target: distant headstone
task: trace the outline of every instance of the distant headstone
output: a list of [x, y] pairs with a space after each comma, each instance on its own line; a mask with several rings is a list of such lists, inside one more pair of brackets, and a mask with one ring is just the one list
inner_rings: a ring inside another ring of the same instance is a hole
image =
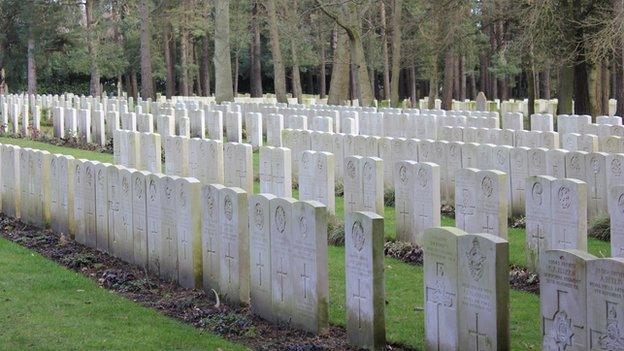
[[484, 93], [485, 92], [480, 91], [477, 95], [476, 100], [476, 111], [487, 111], [487, 99]]
[[383, 252], [384, 240], [383, 217], [371, 212], [353, 212], [346, 215], [345, 226], [345, 253], [346, 287], [347, 333], [348, 342], [352, 347], [379, 350], [385, 348], [385, 301], [384, 256]]

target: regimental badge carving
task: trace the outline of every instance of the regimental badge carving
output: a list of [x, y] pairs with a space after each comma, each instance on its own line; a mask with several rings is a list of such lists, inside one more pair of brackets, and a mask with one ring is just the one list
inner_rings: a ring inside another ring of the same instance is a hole
[[578, 155], [572, 155], [570, 158], [570, 168], [576, 171], [579, 171], [580, 169], [580, 164], [579, 160]]
[[624, 194], [621, 194], [618, 199], [617, 203], [618, 209], [619, 207], [620, 212], [624, 214]]
[[532, 199], [535, 204], [539, 206], [542, 205], [543, 199], [543, 187], [541, 183], [539, 182], [535, 182], [532, 187]]
[[103, 186], [104, 184], [104, 175], [102, 170], [101, 169], [97, 171], [97, 181], [100, 186]]
[[128, 177], [125, 177], [125, 175], [122, 179], [122, 190], [124, 193], [128, 193], [129, 191], [129, 184]]
[[351, 233], [353, 244], [357, 251], [361, 251], [363, 249], [365, 242], [365, 238], [363, 226], [359, 220], [356, 220], [353, 225], [352, 228]]
[[142, 192], [143, 186], [143, 180], [142, 182], [141, 178], [137, 177], [136, 179], [135, 177], [134, 185], [135, 189], [137, 189], [136, 195], [137, 199], [141, 200], [143, 197], [143, 190]]
[[622, 172], [622, 164], [621, 159], [616, 157], [611, 162], [611, 172], [616, 176], [621, 176]]
[[521, 168], [523, 165], [522, 155], [520, 153], [516, 153], [515, 156], [515, 163], [517, 168]]
[[539, 158], [539, 153], [536, 151], [531, 154], [532, 165], [533, 163], [534, 167], [538, 168], [542, 166], [542, 161], [540, 157]]
[[262, 230], [264, 225], [263, 209], [261, 204], [260, 203], [256, 203], [254, 207], [254, 222], [258, 230]]
[[373, 167], [371, 163], [372, 162], [365, 162], [364, 168], [363, 171], [363, 181], [366, 182], [371, 182], [373, 179]]
[[572, 346], [572, 338], [574, 334], [572, 327], [572, 321], [564, 310], [559, 310], [554, 314], [552, 323], [543, 340], [543, 345], [542, 349], [546, 351], [551, 351], [565, 350], [570, 346]]
[[601, 169], [600, 164], [598, 157], [593, 157], [590, 162], [592, 171], [594, 174], [598, 174], [599, 173]]
[[94, 185], [93, 184], [93, 169], [89, 166], [87, 166], [85, 170], [86, 180], [87, 184], [90, 186]]
[[354, 163], [352, 159], [349, 159], [347, 162], [346, 168], [349, 178], [354, 179], [356, 174], [356, 168]]
[[497, 150], [496, 156], [497, 162], [498, 165], [503, 166], [505, 163], [506, 158], [504, 152], [501, 150]]
[[230, 221], [232, 220], [233, 212], [233, 206], [232, 201], [230, 197], [230, 195], [226, 195], [224, 199], [224, 213], [228, 221]]
[[560, 203], [561, 208], [563, 209], [567, 209], [570, 207], [571, 203], [571, 190], [567, 187], [565, 186], [561, 186], [558, 191], [558, 199]]
[[319, 171], [323, 171], [324, 167], [324, 166], [323, 162], [321, 158], [320, 157], [317, 161], [317, 167]]
[[165, 186], [165, 195], [168, 201], [172, 199], [172, 192], [173, 190], [170, 183], [170, 180], [167, 180]]
[[469, 251], [466, 252], [467, 257], [468, 261], [468, 265], [469, 271], [472, 277], [475, 281], [479, 281], [483, 277], [484, 273], [486, 257], [481, 251], [479, 242], [477, 238], [475, 237], [472, 242], [472, 245]]
[[188, 203], [188, 199], [187, 194], [183, 186], [180, 187], [179, 199], [180, 198], [181, 206], [184, 210], [186, 208]]
[[154, 180], [150, 180], [149, 185], [149, 200], [152, 202], [156, 201], [157, 195], [157, 193], [156, 184]]
[[309, 154], [307, 153], [303, 153], [302, 156], [302, 166], [307, 169], [309, 166]]
[[401, 165], [399, 171], [399, 178], [401, 182], [401, 183], [405, 183], [407, 179], [407, 168], [403, 165]]
[[208, 211], [208, 216], [212, 218], [214, 218], [215, 212], [215, 199], [212, 193], [213, 192], [208, 192], [207, 196], [206, 197], [206, 204]]
[[417, 177], [419, 185], [423, 188], [427, 188], [426, 187], [428, 184], [428, 173], [426, 169], [424, 168], [419, 168], [417, 172]]
[[283, 207], [281, 205], [276, 208], [275, 213], [275, 224], [278, 231], [283, 234], [284, 233], [287, 221], [286, 217], [286, 213]]
[[611, 304], [609, 309], [607, 313], [607, 317], [606, 334], [601, 336], [598, 343], [602, 350], [624, 350], [624, 336], [621, 335], [621, 331], [617, 315], [616, 306], [615, 304]]
[[300, 216], [299, 221], [299, 229], [302, 237], [305, 238], [307, 237], [308, 233], [308, 227], [307, 220], [304, 216]]
[[485, 197], [489, 198], [492, 196], [494, 187], [492, 178], [488, 176], [484, 176], [481, 182], [481, 188], [483, 193]]

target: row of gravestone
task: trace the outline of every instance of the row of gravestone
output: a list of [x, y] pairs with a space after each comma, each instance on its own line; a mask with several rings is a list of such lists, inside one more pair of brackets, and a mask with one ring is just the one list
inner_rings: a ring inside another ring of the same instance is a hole
[[[624, 154], [588, 153], [581, 151], [570, 152], [560, 149], [529, 148], [500, 145], [409, 139], [397, 139], [285, 130], [284, 135], [284, 145], [291, 149], [291, 153], [294, 177], [298, 171], [297, 163], [303, 150], [310, 150], [330, 152], [343, 158], [353, 155], [357, 155], [381, 158], [384, 162], [384, 184], [386, 188], [393, 188], [395, 176], [394, 167], [397, 161], [410, 160], [421, 162], [434, 162], [440, 166], [440, 190], [443, 204], [453, 204], [455, 200], [455, 180], [457, 172], [463, 168], [496, 169], [508, 174], [506, 188], [509, 200], [509, 215], [524, 215], [524, 201], [525, 181], [527, 177], [537, 175], [548, 175], [559, 178], [575, 178], [588, 183], [588, 214], [590, 219], [608, 215], [607, 208], [607, 191], [611, 186], [624, 183]], [[335, 177], [339, 183], [344, 178], [343, 162], [335, 162]]]
[[[202, 185], [196, 179], [162, 175], [113, 165], [9, 145], [1, 145], [2, 168], [2, 212], [38, 226], [50, 225], [56, 232], [72, 235], [77, 242], [110, 254], [188, 288], [202, 287], [220, 292], [228, 301], [235, 303], [250, 303], [252, 312], [271, 321], [284, 322], [309, 332], [322, 333], [328, 329], [329, 291], [328, 286], [327, 211], [323, 205], [314, 201], [300, 201], [263, 194], [248, 197], [242, 189], [225, 187], [218, 184]], [[358, 347], [371, 347], [385, 344], [383, 256], [383, 219], [377, 213], [355, 212], [347, 215], [346, 281], [347, 285], [347, 332], [350, 343]], [[37, 174], [41, 176], [23, 178], [22, 174]]]

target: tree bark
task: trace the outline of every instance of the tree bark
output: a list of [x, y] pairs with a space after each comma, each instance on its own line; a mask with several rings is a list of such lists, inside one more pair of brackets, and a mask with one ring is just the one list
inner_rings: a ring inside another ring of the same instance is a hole
[[333, 56], [334, 58], [334, 62], [332, 69], [329, 93], [328, 104], [333, 105], [337, 105], [344, 104], [348, 99], [349, 93], [350, 71], [350, 59], [348, 47], [348, 39], [345, 33], [335, 34], [335, 48]]
[[239, 72], [240, 64], [239, 55], [237, 51], [234, 56], [234, 70], [233, 85], [233, 89], [234, 97], [236, 97], [238, 92], [239, 78]]
[[188, 96], [189, 94], [190, 81], [189, 78], [188, 50], [189, 42], [189, 35], [188, 30], [182, 29], [181, 33], [180, 44], [180, 59], [182, 86], [182, 96]]
[[211, 85], [210, 72], [210, 42], [209, 37], [207, 32], [203, 39], [202, 62], [202, 82], [203, 92], [205, 96], [211, 96], [211, 90], [210, 83]]
[[292, 91], [293, 97], [297, 98], [298, 103], [302, 103], [302, 91], [300, 71], [298, 59], [298, 54], [295, 41], [291, 40], [291, 52], [293, 65], [292, 68]]
[[430, 70], [429, 89], [428, 100], [428, 104], [427, 109], [435, 109], [435, 101], [438, 97], [438, 58], [436, 53], [432, 60], [432, 64]]
[[37, 88], [37, 73], [35, 57], [35, 43], [34, 34], [32, 33], [32, 29], [30, 29], [29, 36], [27, 43], [27, 71], [28, 93], [31, 94], [36, 94]]
[[215, 51], [214, 55], [215, 77], [215, 99], [218, 104], [224, 101], [233, 101], [234, 97], [233, 91], [231, 62], [230, 49], [230, 29], [229, 0], [215, 0]]
[[410, 67], [410, 93], [411, 107], [414, 108], [417, 106], [417, 102], [416, 83], [416, 67], [414, 63], [412, 61], [412, 65]]
[[463, 54], [460, 58], [460, 62], [459, 66], [460, 70], [460, 91], [459, 98], [462, 102], [466, 100], [467, 93], [466, 90], [467, 86], [466, 71], [465, 57]]
[[268, 14], [270, 41], [271, 51], [273, 59], [274, 73], [274, 84], [277, 101], [283, 103], [287, 102], [286, 89], [285, 67], [284, 66], [280, 45], [279, 32], [277, 22], [276, 7], [275, 0], [265, 0], [265, 6]]
[[252, 38], [250, 48], [250, 96], [256, 98], [262, 97], [263, 93], [262, 84], [261, 57], [261, 43], [259, 17], [259, 5], [257, 0], [253, 0], [251, 24], [252, 28]]
[[380, 31], [382, 44], [383, 64], [383, 72], [384, 78], [383, 82], [384, 98], [387, 100], [391, 98], [390, 85], [390, 74], [389, 55], [387, 33], [386, 14], [384, 1], [380, 1], [380, 12], [381, 26]]
[[403, 5], [402, 0], [394, 0], [393, 14], [392, 19], [392, 70], [391, 93], [391, 104], [395, 107], [399, 105], [399, 75], [401, 68], [401, 61], [402, 31], [401, 27], [402, 23], [402, 11]]
[[573, 103], [574, 81], [574, 68], [569, 66], [563, 66], [561, 70], [559, 81], [560, 81], [559, 95], [558, 110], [558, 114], [566, 114], [570, 115], [574, 113]]
[[320, 49], [320, 56], [319, 79], [319, 93], [320, 99], [324, 99], [326, 95], [326, 62], [325, 48], [322, 42], [322, 40], [319, 41], [321, 42]]
[[[619, 45], [619, 50], [617, 50], [614, 70], [616, 73], [616, 90], [615, 98], [617, 99], [617, 104], [616, 115], [624, 116], [624, 33], [621, 33]], [[619, 13], [620, 18], [624, 17], [624, 0], [614, 0], [614, 5], [616, 9], [616, 13]]]
[[166, 96], [169, 100], [175, 93], [175, 69], [172, 56], [171, 43], [171, 25], [168, 18], [164, 26], [164, 55], [166, 67]]
[[140, 29], [140, 47], [141, 81], [141, 94], [144, 99], [155, 98], [154, 90], [154, 86], [152, 74], [151, 52], [150, 45], [151, 39], [149, 25], [149, 9], [148, 0], [140, 0], [139, 10], [141, 18]]
[[90, 60], [90, 94], [93, 96], [100, 96], [100, 74], [98, 62], [98, 55], [96, 45], [97, 38], [94, 36], [93, 25], [93, 12], [94, 0], [86, 0], [85, 7], [85, 12], [87, 31], [87, 47]]
[[448, 48], [445, 55], [444, 79], [443, 86], [442, 105], [442, 109], [447, 110], [451, 110], [452, 106], [452, 97], [454, 77], [453, 78], [454, 69], [453, 50], [450, 48]]
[[136, 100], [138, 97], [138, 86], [137, 75], [136, 70], [132, 69], [129, 74], [130, 86], [130, 95]]

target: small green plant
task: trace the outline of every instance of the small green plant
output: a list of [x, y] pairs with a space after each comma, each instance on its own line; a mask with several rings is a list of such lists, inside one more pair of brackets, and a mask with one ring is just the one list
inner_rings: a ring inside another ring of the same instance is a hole
[[590, 222], [588, 234], [589, 236], [600, 240], [610, 242], [610, 217], [602, 217], [593, 220]]
[[395, 193], [394, 189], [385, 189], [384, 194], [384, 205], [387, 207], [394, 207], [395, 203]]
[[201, 320], [200, 324], [204, 327], [220, 335], [236, 335], [240, 336], [245, 335], [257, 335], [257, 330], [250, 319], [244, 315], [236, 313], [224, 313], [226, 314], [217, 313]]
[[328, 244], [336, 246], [344, 246], [345, 240], [345, 232], [344, 223], [336, 217], [331, 217], [328, 221]]

